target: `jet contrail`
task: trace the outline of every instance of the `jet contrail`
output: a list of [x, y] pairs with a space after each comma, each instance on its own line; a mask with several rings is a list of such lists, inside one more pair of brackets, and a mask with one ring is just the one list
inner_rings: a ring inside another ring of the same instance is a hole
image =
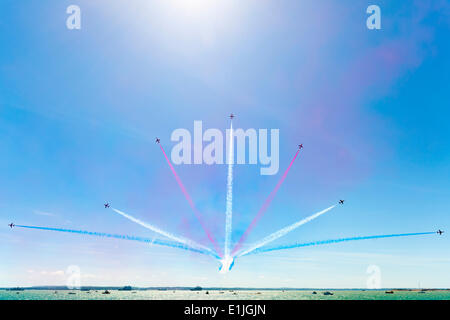
[[394, 234], [382, 235], [364, 236], [344, 238], [335, 239], [318, 241], [303, 243], [297, 243], [289, 245], [284, 245], [273, 247], [266, 248], [262, 248], [255, 250], [248, 254], [253, 254], [273, 251], [289, 249], [297, 248], [301, 247], [312, 246], [327, 244], [342, 242], [350, 241], [363, 240], [383, 238], [412, 236], [427, 235], [436, 234], [436, 232], [423, 232], [419, 233], [412, 233]]
[[170, 168], [181, 190], [188, 202], [196, 217], [200, 223], [202, 227], [208, 238], [213, 245], [217, 253], [217, 254], [221, 255], [221, 251], [216, 242], [212, 234], [206, 226], [203, 220], [202, 215], [198, 209], [196, 207], [192, 199], [186, 189], [180, 178], [176, 172], [163, 147], [162, 148], [162, 144], [158, 143]]
[[232, 199], [233, 181], [233, 167], [234, 157], [233, 132], [232, 121], [231, 121], [229, 141], [230, 141], [228, 157], [228, 168], [227, 183], [226, 206], [226, 213], [225, 236], [225, 240], [224, 257], [227, 258], [230, 254], [230, 247], [232, 228], [232, 203], [233, 197]]
[[260, 220], [274, 198], [277, 192], [281, 186], [285, 179], [292, 166], [300, 151], [300, 149], [298, 149], [294, 157], [290, 163], [288, 167], [273, 190], [269, 195], [260, 209], [250, 224], [247, 229], [243, 234], [233, 250], [232, 256], [239, 250], [251, 231], [259, 220]]
[[180, 243], [192, 248], [207, 251], [209, 252], [209, 254], [219, 258], [216, 253], [215, 253], [209, 248], [197, 243], [192, 240], [174, 235], [168, 232], [162, 230], [154, 226], [144, 222], [132, 216], [114, 208], [111, 208], [112, 210], [126, 218], [152, 231]]
[[[211, 252], [199, 249], [193, 248], [184, 244], [176, 242], [167, 241], [158, 239], [153, 239], [141, 237], [125, 235], [121, 235], [105, 233], [77, 230], [57, 228], [42, 227], [34, 226], [16, 225], [15, 227], [34, 229], [50, 231], [63, 232], [94, 236], [112, 238], [126, 240], [130, 240], [159, 245], [164, 246], [172, 247], [203, 254], [207, 255], [211, 255]], [[219, 258], [217, 256], [213, 255], [215, 258]]]
[[274, 241], [294, 230], [302, 225], [307, 223], [324, 214], [337, 206], [335, 205], [314, 214], [299, 221], [280, 230], [271, 234], [260, 241], [253, 245], [248, 249], [236, 254], [236, 257], [238, 257], [246, 255], [269, 243]]

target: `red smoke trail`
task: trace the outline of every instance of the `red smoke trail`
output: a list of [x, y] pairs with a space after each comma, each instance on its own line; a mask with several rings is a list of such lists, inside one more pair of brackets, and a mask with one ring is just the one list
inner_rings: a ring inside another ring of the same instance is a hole
[[269, 195], [255, 217], [250, 224], [247, 229], [243, 234], [233, 250], [232, 255], [234, 255], [241, 247], [244, 241], [245, 241], [249, 234], [264, 214], [267, 209], [274, 198], [277, 192], [281, 186], [285, 179], [292, 166], [300, 151], [300, 149], [298, 149], [294, 157], [290, 163], [288, 167], [279, 181], [275, 187]]
[[159, 144], [161, 149], [170, 168], [180, 188], [188, 202], [190, 206], [194, 212], [195, 215], [199, 221], [208, 238], [212, 243], [218, 255], [222, 257], [222, 254], [213, 236], [209, 230], [206, 226], [203, 221], [202, 215], [196, 207], [192, 199], [187, 191], [169, 159], [163, 148], [161, 144]]

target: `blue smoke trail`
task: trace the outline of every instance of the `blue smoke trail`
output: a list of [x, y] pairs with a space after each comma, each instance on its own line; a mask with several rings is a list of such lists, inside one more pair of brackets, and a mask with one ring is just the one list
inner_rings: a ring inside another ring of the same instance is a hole
[[44, 227], [32, 226], [19, 225], [15, 225], [15, 227], [34, 229], [50, 231], [64, 232], [71, 233], [94, 236], [112, 238], [124, 240], [131, 240], [136, 241], [158, 245], [181, 249], [198, 253], [212, 256], [220, 260], [220, 257], [214, 254], [209, 251], [200, 249], [193, 248], [185, 244], [157, 239], [153, 239], [141, 237], [125, 235], [121, 235], [105, 233], [77, 230], [57, 228]]
[[252, 246], [248, 249], [243, 251], [236, 254], [236, 257], [243, 256], [248, 254], [267, 244], [276, 240], [303, 225], [311, 221], [333, 209], [336, 205], [330, 207], [314, 214], [297, 222], [271, 234]]
[[318, 241], [303, 243], [298, 243], [287, 245], [283, 245], [274, 247], [264, 248], [257, 249], [247, 254], [253, 254], [273, 251], [289, 249], [297, 248], [301, 247], [312, 246], [327, 244], [350, 241], [365, 240], [382, 238], [399, 237], [411, 236], [426, 235], [435, 234], [435, 232], [423, 232], [419, 233], [410, 233], [398, 234], [380, 235], [366, 236], [343, 238], [335, 239]]

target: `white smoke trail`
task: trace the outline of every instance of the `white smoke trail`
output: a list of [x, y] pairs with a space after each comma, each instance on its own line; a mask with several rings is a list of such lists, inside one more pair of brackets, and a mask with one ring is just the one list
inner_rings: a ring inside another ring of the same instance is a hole
[[274, 241], [279, 238], [294, 230], [300, 226], [307, 223], [323, 214], [324, 214], [334, 208], [336, 205], [330, 207], [314, 214], [297, 222], [278, 231], [271, 234], [255, 244], [250, 247], [249, 249], [242, 251], [235, 256], [239, 257], [245, 255], [246, 255], [259, 248], [269, 243]]
[[209, 248], [200, 244], [199, 244], [192, 240], [174, 235], [168, 232], [162, 230], [154, 226], [144, 222], [134, 217], [114, 208], [111, 208], [112, 210], [126, 218], [150, 230], [154, 232], [162, 235], [170, 239], [185, 245], [194, 249], [200, 249], [205, 250], [217, 257], [217, 255]]
[[232, 205], [233, 173], [234, 152], [233, 137], [233, 129], [231, 121], [229, 140], [228, 165], [227, 185], [226, 206], [226, 213], [225, 236], [225, 241], [224, 256], [225, 258], [229, 257], [230, 253], [230, 247], [232, 228]]
[[124, 235], [112, 234], [100, 232], [93, 232], [89, 231], [68, 229], [43, 227], [33, 226], [16, 225], [15, 227], [33, 229], [43, 230], [50, 231], [64, 232], [77, 234], [94, 236], [112, 238], [126, 240], [132, 240], [146, 243], [150, 243], [150, 245], [157, 245], [166, 246], [174, 248], [178, 248], [189, 251], [200, 253], [207, 255], [211, 255], [211, 253], [204, 250], [193, 248], [181, 243], [153, 238], [152, 239], [148, 238], [140, 237], [136, 236]]

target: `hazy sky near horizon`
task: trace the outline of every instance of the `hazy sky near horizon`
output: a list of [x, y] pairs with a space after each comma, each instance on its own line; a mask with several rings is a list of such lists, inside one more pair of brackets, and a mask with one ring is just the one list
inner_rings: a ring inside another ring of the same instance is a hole
[[[158, 135], [168, 153], [175, 144], [169, 140], [173, 129], [185, 128], [192, 132], [195, 119], [203, 121], [204, 128], [227, 129], [229, 113], [236, 113], [235, 128], [280, 129], [280, 171], [274, 176], [260, 176], [260, 165], [236, 165], [234, 169], [233, 217], [233, 243], [237, 242], [293, 157], [300, 142], [305, 146], [268, 210], [249, 237], [247, 245], [287, 225], [345, 199], [346, 203], [275, 242], [281, 244], [366, 235], [450, 230], [450, 132], [449, 119], [450, 60], [450, 3], [444, 0], [426, 1], [304, 1], [108, 0], [18, 1], [2, 0], [0, 10], [0, 286], [66, 285], [68, 266], [79, 266], [84, 285], [310, 287], [365, 287], [371, 264], [380, 267], [382, 287], [450, 287], [450, 241], [446, 232], [442, 237], [430, 236], [359, 241], [260, 254], [238, 259], [229, 275], [218, 275], [218, 263], [209, 257], [136, 242], [7, 227], [11, 223], [153, 237], [153, 233], [103, 207], [104, 202], [170, 232], [210, 245], [154, 140]], [[227, 166], [223, 165], [177, 165], [176, 170], [221, 246], [224, 241]], [[66, 8], [73, 3], [81, 7], [81, 30], [66, 29]], [[381, 7], [381, 30], [366, 29], [367, 7], [373, 3]]]

